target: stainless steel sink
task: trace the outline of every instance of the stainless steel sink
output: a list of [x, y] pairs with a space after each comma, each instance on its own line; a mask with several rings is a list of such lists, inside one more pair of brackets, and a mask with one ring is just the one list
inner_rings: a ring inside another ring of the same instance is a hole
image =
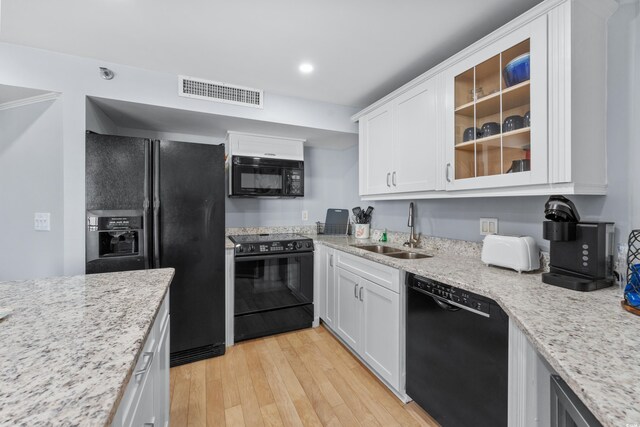
[[403, 252], [403, 250], [401, 249], [391, 247], [382, 245], [350, 245], [353, 247], [376, 253], [382, 254], [386, 254]]
[[396, 253], [392, 253], [384, 254], [387, 256], [400, 259], [419, 259], [432, 257], [432, 255], [422, 254], [423, 253], [407, 252], [394, 252]]
[[353, 247], [376, 253], [395, 258], [402, 259], [419, 259], [432, 257], [432, 255], [425, 254], [405, 251], [401, 249], [382, 245], [350, 245]]

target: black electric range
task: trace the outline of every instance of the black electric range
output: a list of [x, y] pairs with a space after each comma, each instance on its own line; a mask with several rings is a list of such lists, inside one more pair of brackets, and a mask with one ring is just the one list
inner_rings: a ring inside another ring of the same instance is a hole
[[259, 254], [270, 254], [313, 251], [313, 239], [295, 234], [252, 234], [248, 235], [239, 235], [229, 236], [229, 238], [235, 245], [235, 256], [253, 256]]
[[296, 234], [261, 234], [257, 235], [237, 235], [228, 237], [235, 243], [234, 300], [234, 342], [310, 327], [314, 319], [313, 296], [313, 240]]

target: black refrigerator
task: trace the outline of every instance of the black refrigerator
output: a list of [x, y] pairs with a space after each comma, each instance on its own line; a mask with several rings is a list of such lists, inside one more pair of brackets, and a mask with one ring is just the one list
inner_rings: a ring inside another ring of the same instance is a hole
[[225, 221], [224, 146], [106, 135], [86, 132], [86, 203], [87, 217], [86, 250], [86, 270], [87, 274], [141, 269], [174, 267], [175, 273], [170, 292], [170, 339], [171, 367], [224, 354], [225, 348], [225, 278], [224, 227]]

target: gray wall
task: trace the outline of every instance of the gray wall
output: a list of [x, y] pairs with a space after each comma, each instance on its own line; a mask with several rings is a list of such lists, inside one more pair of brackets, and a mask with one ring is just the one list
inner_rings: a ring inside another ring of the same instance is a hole
[[[61, 93], [64, 100], [62, 127], [63, 136], [62, 153], [64, 167], [62, 171], [64, 190], [62, 194], [64, 207], [64, 247], [63, 256], [64, 274], [83, 274], [85, 267], [85, 164], [84, 153], [86, 122], [86, 97], [106, 98], [210, 114], [227, 116], [320, 129], [337, 132], [353, 133], [358, 127], [348, 119], [356, 112], [355, 108], [278, 95], [265, 92], [265, 107], [260, 109], [215, 102], [205, 102], [201, 100], [176, 96], [176, 74], [137, 68], [90, 58], [81, 57], [6, 43], [0, 43], [0, 57], [3, 61], [0, 70], [0, 84], [32, 88]], [[102, 79], [98, 72], [98, 67], [107, 67], [115, 71], [116, 77], [109, 81]]]
[[[636, 87], [637, 67], [634, 53], [638, 48], [638, 2], [623, 3], [610, 20], [608, 40], [608, 134], [607, 157], [609, 187], [607, 196], [572, 196], [583, 219], [593, 221], [615, 221], [617, 241], [626, 241], [630, 228], [630, 219], [634, 211], [632, 204], [632, 186], [639, 192], [633, 172], [638, 153], [638, 134], [634, 129], [633, 112], [638, 110], [632, 88]], [[399, 231], [407, 230], [408, 201], [361, 202], [358, 196], [358, 159], [357, 146], [333, 154], [328, 150], [310, 150], [306, 151], [308, 188], [304, 200], [285, 201], [271, 200], [247, 200], [229, 201], [227, 209], [227, 226], [301, 224], [300, 211], [304, 208], [309, 210], [310, 222], [323, 219], [327, 207], [374, 206], [373, 227]], [[416, 201], [417, 231], [427, 235], [476, 241], [482, 240], [479, 230], [479, 217], [495, 217], [499, 219], [499, 232], [505, 234], [520, 234], [533, 236], [542, 248], [548, 248], [548, 242], [542, 239], [542, 226], [545, 197], [484, 198]]]
[[[0, 111], [0, 236], [0, 281], [61, 275], [63, 271], [63, 217], [62, 100], [56, 99]], [[51, 232], [34, 231], [34, 212], [51, 212]]]
[[[623, 3], [609, 21], [608, 48], [608, 125], [607, 138], [608, 196], [571, 196], [584, 220], [616, 222], [617, 241], [626, 241], [630, 228], [630, 219], [633, 211], [630, 182], [637, 182], [634, 172], [639, 153], [638, 148], [637, 116], [633, 115], [637, 101], [630, 89], [637, 86], [638, 70], [633, 53], [638, 50], [638, 2]], [[547, 197], [511, 197], [507, 198], [488, 198], [445, 200], [424, 200], [416, 202], [417, 230], [427, 235], [477, 241], [483, 240], [479, 230], [479, 217], [495, 217], [499, 219], [499, 232], [505, 234], [521, 234], [533, 236], [541, 247], [548, 248], [548, 242], [543, 240], [541, 223], [544, 219], [543, 209]], [[395, 230], [407, 230], [408, 201], [372, 202], [375, 208], [373, 222], [374, 227]], [[351, 189], [357, 195], [357, 187]], [[358, 198], [352, 198], [354, 204]]]
[[[327, 208], [345, 208], [350, 206], [353, 193], [353, 185], [357, 185], [357, 145], [344, 150], [306, 146], [305, 151], [305, 197], [300, 199], [263, 199], [225, 198], [226, 214], [226, 227], [270, 226], [315, 224], [316, 221], [324, 221]], [[222, 139], [198, 135], [162, 132], [119, 127], [98, 107], [88, 99], [86, 115], [87, 129], [98, 133], [172, 140], [210, 144], [225, 143]], [[302, 221], [302, 210], [308, 210], [308, 221]], [[355, 178], [351, 176], [355, 171]]]
[[[226, 205], [226, 227], [293, 225], [313, 225], [317, 221], [324, 222], [327, 208], [346, 208], [351, 206], [352, 192], [352, 185], [357, 185], [357, 173], [355, 179], [347, 173], [353, 169], [357, 170], [357, 146], [342, 150], [337, 150], [315, 147], [305, 147], [305, 197], [298, 199], [245, 199], [227, 198]], [[308, 221], [302, 221], [302, 210], [308, 210]]]
[[631, 81], [629, 83], [631, 98], [630, 114], [633, 119], [629, 124], [630, 140], [629, 171], [631, 210], [631, 214], [630, 227], [634, 229], [640, 228], [640, 180], [635, 176], [634, 171], [637, 165], [637, 161], [640, 157], [640, 132], [637, 131], [638, 119], [640, 116], [640, 79], [638, 79], [638, 73], [640, 69], [640, 9], [639, 2], [624, 6], [631, 20], [631, 32], [630, 34], [634, 41], [630, 50], [630, 56], [634, 61], [633, 73], [630, 74]]

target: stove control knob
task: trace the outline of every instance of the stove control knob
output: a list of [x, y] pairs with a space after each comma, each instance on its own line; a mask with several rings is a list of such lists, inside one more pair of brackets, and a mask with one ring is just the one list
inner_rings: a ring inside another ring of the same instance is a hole
[[254, 252], [255, 250], [255, 249], [254, 245], [250, 245], [248, 248], [249, 252]]
[[306, 242], [306, 248], [311, 248], [312, 246], [311, 242]]
[[244, 252], [244, 248], [243, 246], [239, 246], [237, 249], [237, 252], [241, 253]]
[[298, 248], [299, 248], [299, 243], [295, 241], [291, 243], [291, 245], [294, 250]]

